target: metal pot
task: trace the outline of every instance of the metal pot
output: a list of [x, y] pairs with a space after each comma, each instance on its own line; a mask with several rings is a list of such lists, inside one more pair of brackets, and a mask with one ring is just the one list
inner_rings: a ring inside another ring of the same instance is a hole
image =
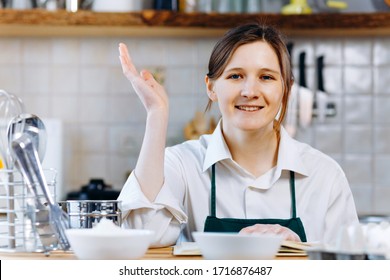
[[113, 221], [116, 225], [121, 226], [122, 220], [121, 210], [120, 209], [121, 205], [121, 201], [115, 200], [69, 200], [59, 203], [63, 210], [68, 213], [70, 222], [70, 228], [92, 228], [99, 223], [102, 218], [106, 218]]

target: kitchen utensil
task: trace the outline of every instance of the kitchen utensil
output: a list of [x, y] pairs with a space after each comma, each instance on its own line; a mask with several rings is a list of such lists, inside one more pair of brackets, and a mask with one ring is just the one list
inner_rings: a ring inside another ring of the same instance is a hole
[[[46, 148], [46, 137], [47, 139], [46, 130], [44, 124], [40, 118], [31, 114], [22, 113], [13, 117], [8, 124], [7, 131], [8, 145], [7, 149], [12, 150], [12, 144], [13, 140], [18, 138], [24, 134], [28, 134], [36, 149], [41, 163], [43, 160]], [[30, 220], [33, 224], [36, 222], [40, 223], [37, 229], [40, 236], [41, 242], [46, 251], [53, 245], [53, 237], [51, 237], [48, 228], [49, 223], [45, 224], [45, 211], [49, 211], [40, 202], [32, 180], [27, 185], [33, 186], [34, 189], [28, 188], [31, 196], [36, 198], [27, 200], [27, 213], [30, 213]], [[36, 207], [37, 213], [37, 220], [33, 217], [31, 217], [33, 207]], [[15, 159], [11, 158], [8, 164], [9, 168], [14, 168], [14, 163]], [[20, 206], [14, 203], [11, 208], [13, 207], [17, 208]]]
[[135, 229], [124, 229], [117, 226], [111, 221], [103, 218], [96, 227], [85, 229], [67, 229], [66, 233], [70, 241], [71, 247], [75, 254], [80, 259], [87, 260], [98, 259], [102, 260], [125, 259], [139, 259], [145, 254], [154, 237], [154, 232], [149, 230]]
[[314, 95], [311, 90], [307, 88], [306, 79], [306, 72], [305, 74], [306, 67], [305, 63], [306, 53], [302, 51], [299, 56], [299, 84], [300, 84], [298, 96], [299, 96], [298, 106], [299, 114], [299, 125], [303, 128], [307, 128], [311, 123], [313, 111], [313, 103]]
[[[10, 94], [4, 90], [0, 89], [0, 151], [0, 155], [3, 166], [9, 170], [12, 170], [13, 167], [10, 149], [8, 143], [7, 130], [7, 126], [10, 120], [16, 115], [24, 112], [24, 105], [20, 98], [12, 94]], [[15, 248], [15, 222], [14, 209], [15, 207], [12, 172], [7, 172], [8, 176], [6, 190], [7, 188], [7, 209], [9, 210], [7, 213], [7, 217], [9, 228], [9, 233], [11, 237], [9, 240], [9, 248]]]
[[18, 138], [24, 134], [28, 134], [30, 139], [37, 150], [39, 159], [42, 164], [45, 155], [47, 143], [47, 134], [45, 126], [42, 120], [38, 116], [31, 114], [23, 113], [14, 117], [10, 122], [7, 129], [7, 133], [9, 145], [12, 145], [13, 140]]
[[15, 158], [18, 164], [18, 169], [22, 172], [25, 183], [31, 195], [27, 197], [26, 204], [28, 216], [33, 226], [38, 234], [45, 251], [49, 251], [55, 245], [56, 241], [55, 233], [51, 224], [49, 208], [44, 205], [39, 199], [39, 195], [34, 182], [33, 174], [30, 169], [29, 165], [30, 165], [26, 149], [28, 149], [30, 144], [33, 147], [32, 143], [28, 135], [24, 134], [12, 142], [12, 146]]
[[[37, 180], [46, 199], [49, 207], [50, 221], [53, 226], [54, 231], [57, 236], [59, 243], [63, 250], [68, 250], [70, 246], [66, 236], [65, 231], [69, 226], [69, 220], [68, 216], [54, 201], [47, 184], [39, 158], [38, 153], [30, 138], [27, 134], [24, 134], [13, 141], [12, 146], [14, 152], [17, 157], [21, 170], [26, 177], [27, 180], [31, 180], [33, 175]], [[43, 217], [42, 219], [47, 219], [47, 217]]]
[[327, 114], [328, 95], [325, 93], [323, 75], [324, 60], [324, 56], [320, 56], [318, 57], [317, 58], [316, 64], [317, 70], [317, 92], [316, 92], [314, 105], [315, 113], [319, 122], [321, 123], [325, 121]]
[[205, 259], [217, 259], [221, 260], [226, 259], [232, 259], [236, 260], [241, 259], [273, 259], [276, 255], [283, 241], [283, 237], [279, 235], [267, 234], [252, 234], [248, 235], [233, 233], [200, 232], [193, 232], [192, 234], [199, 247], [202, 254]]
[[98, 224], [102, 219], [108, 219], [120, 227], [122, 223], [121, 209], [120, 211], [121, 201], [115, 200], [66, 200], [68, 201], [59, 202], [59, 204], [62, 208], [68, 214], [70, 222], [70, 228], [92, 228]]

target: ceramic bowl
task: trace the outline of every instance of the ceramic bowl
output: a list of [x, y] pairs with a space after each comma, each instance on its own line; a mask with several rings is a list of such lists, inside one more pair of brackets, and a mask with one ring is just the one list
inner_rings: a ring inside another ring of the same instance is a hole
[[149, 230], [123, 229], [115, 225], [111, 221], [107, 220], [111, 225], [107, 226], [106, 221], [104, 227], [98, 225], [102, 224], [102, 220], [95, 228], [75, 229], [69, 229], [65, 231], [72, 249], [78, 259], [87, 260], [116, 260], [139, 259], [145, 254], [151, 243], [154, 236], [154, 232]]
[[274, 259], [283, 241], [283, 237], [278, 235], [262, 234], [257, 234], [245, 235], [234, 233], [224, 233], [202, 232], [193, 232], [192, 234], [202, 254], [205, 259], [220, 260], [225, 259]]

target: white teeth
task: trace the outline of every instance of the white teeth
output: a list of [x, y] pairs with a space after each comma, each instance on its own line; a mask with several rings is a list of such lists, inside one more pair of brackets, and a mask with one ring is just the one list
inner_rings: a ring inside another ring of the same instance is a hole
[[238, 106], [236, 107], [240, 110], [248, 111], [252, 112], [250, 111], [256, 111], [261, 109], [261, 107], [257, 106]]

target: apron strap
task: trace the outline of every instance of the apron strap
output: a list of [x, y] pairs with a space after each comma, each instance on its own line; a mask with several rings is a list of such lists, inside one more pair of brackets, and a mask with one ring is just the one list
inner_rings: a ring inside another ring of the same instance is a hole
[[292, 218], [296, 218], [296, 206], [295, 189], [295, 173], [292, 171], [290, 171], [290, 189], [291, 193], [292, 207]]
[[209, 214], [213, 217], [216, 217], [216, 190], [215, 169], [215, 164], [213, 164], [212, 167], [211, 185], [211, 202], [210, 209], [211, 213]]

